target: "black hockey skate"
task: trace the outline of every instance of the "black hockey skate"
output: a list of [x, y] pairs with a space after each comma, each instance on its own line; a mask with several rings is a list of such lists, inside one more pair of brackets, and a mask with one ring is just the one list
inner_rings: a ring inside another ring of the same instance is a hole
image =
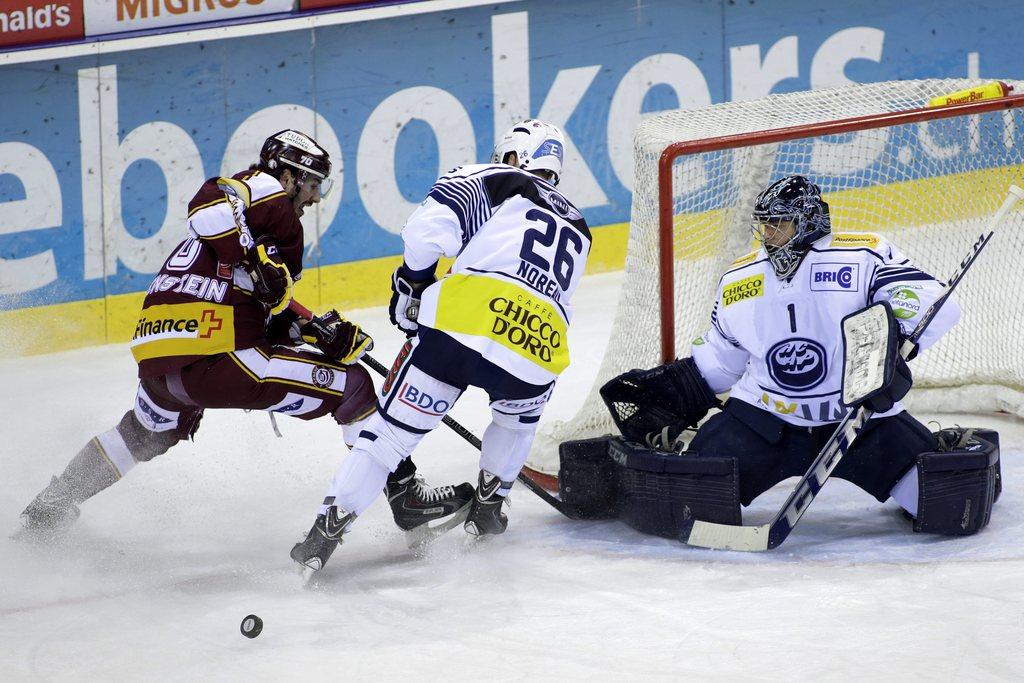
[[349, 513], [334, 506], [330, 506], [325, 514], [318, 515], [312, 527], [304, 540], [294, 546], [290, 553], [290, 557], [299, 564], [315, 572], [323, 568], [336, 548], [342, 541], [342, 537], [356, 517], [355, 513]]
[[502, 511], [502, 504], [507, 502], [507, 496], [501, 494], [511, 489], [513, 482], [503, 482], [496, 476], [482, 469], [478, 481], [478, 485], [464, 527], [467, 532], [476, 536], [494, 535], [503, 533], [507, 527], [507, 517]]
[[385, 491], [397, 526], [405, 531], [409, 531], [435, 520], [457, 513], [472, 500], [474, 492], [472, 485], [467, 482], [456, 486], [448, 485], [436, 487], [429, 486], [422, 477], [413, 472], [402, 477], [389, 477]]
[[58, 477], [54, 476], [47, 488], [40, 492], [21, 514], [21, 521], [26, 531], [33, 532], [48, 532], [61, 530], [71, 526], [80, 517], [80, 510], [73, 501], [70, 494], [62, 484]]

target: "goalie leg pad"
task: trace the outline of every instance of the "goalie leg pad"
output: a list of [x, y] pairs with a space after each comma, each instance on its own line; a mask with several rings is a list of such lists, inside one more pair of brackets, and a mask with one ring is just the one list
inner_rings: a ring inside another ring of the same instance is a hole
[[616, 438], [609, 441], [609, 456], [620, 467], [618, 504], [620, 518], [637, 531], [678, 540], [683, 523], [692, 518], [723, 524], [741, 525], [738, 464], [735, 457], [700, 456], [696, 452], [666, 453]]
[[917, 463], [919, 484], [918, 495], [918, 511], [913, 531], [955, 536], [970, 535], [978, 532], [988, 524], [996, 494], [999, 470], [999, 452], [995, 444], [975, 434], [953, 450], [924, 453], [918, 456]]
[[617, 504], [619, 469], [608, 454], [609, 435], [597, 438], [563, 442], [559, 447], [560, 467], [558, 475], [559, 491], [561, 502], [572, 507], [579, 519], [606, 519], [618, 516]]
[[605, 519], [618, 517], [638, 531], [673, 539], [678, 538], [683, 522], [691, 518], [729, 524], [741, 524], [738, 465], [736, 457], [699, 456], [691, 451], [680, 454], [657, 451], [617, 437], [605, 437], [565, 442], [560, 445], [559, 491], [561, 500], [573, 508], [580, 519]]

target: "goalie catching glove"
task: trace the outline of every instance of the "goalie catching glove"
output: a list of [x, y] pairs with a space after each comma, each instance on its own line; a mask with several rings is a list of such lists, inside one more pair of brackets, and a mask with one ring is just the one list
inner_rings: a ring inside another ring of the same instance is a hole
[[683, 430], [695, 426], [719, 401], [701, 374], [692, 358], [685, 358], [647, 370], [635, 369], [617, 376], [602, 386], [600, 392], [619, 430], [626, 439], [640, 443], [648, 442], [652, 435], [667, 429], [668, 442], [674, 441]]
[[269, 308], [272, 315], [276, 315], [285, 309], [290, 301], [293, 283], [289, 270], [280, 257], [276, 246], [266, 241], [261, 241], [250, 251], [241, 265], [251, 278], [253, 285], [253, 297]]
[[392, 295], [389, 306], [389, 315], [391, 323], [397, 327], [409, 337], [414, 336], [418, 329], [417, 320], [422, 292], [430, 285], [437, 281], [433, 274], [437, 264], [421, 271], [414, 271], [410, 269], [403, 263], [392, 275]]
[[357, 325], [345, 319], [336, 310], [332, 310], [306, 323], [299, 327], [302, 341], [314, 345], [329, 358], [342, 364], [351, 364], [357, 362], [362, 355], [373, 348], [372, 338]]

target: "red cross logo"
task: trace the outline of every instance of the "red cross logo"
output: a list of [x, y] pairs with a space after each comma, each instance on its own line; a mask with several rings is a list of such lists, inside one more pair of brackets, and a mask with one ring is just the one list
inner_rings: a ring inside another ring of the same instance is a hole
[[200, 338], [211, 338], [213, 333], [213, 332], [221, 330], [223, 326], [223, 319], [216, 316], [214, 309], [203, 309], [200, 322], [203, 323], [209, 322], [209, 326], [205, 332], [199, 335]]

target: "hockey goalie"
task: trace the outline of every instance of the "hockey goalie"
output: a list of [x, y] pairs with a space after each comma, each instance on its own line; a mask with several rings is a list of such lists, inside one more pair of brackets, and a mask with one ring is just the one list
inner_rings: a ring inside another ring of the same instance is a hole
[[[862, 405], [874, 413], [835, 468], [833, 475], [851, 482], [882, 503], [891, 498], [904, 509], [914, 531], [950, 535], [974, 534], [987, 524], [998, 489], [998, 435], [990, 430], [946, 430], [935, 434], [907, 412], [899, 402], [913, 385], [911, 366], [898, 351], [945, 286], [919, 268], [884, 237], [870, 233], [832, 233], [829, 208], [817, 184], [795, 174], [773, 182], [756, 199], [751, 226], [761, 248], [734, 261], [720, 279], [708, 331], [693, 341], [690, 356], [646, 370], [632, 370], [609, 380], [600, 391], [622, 436], [562, 443], [560, 481], [563, 500], [581, 516], [593, 518], [618, 516], [640, 531], [676, 538], [690, 519], [733, 525], [741, 523], [740, 509], [786, 478], [802, 476], [835, 432], [847, 409]], [[844, 318], [868, 319], [868, 308], [884, 342], [864, 356], [879, 364], [875, 385], [852, 400], [843, 391], [864, 367], [844, 368], [855, 351], [843, 336]], [[911, 360], [941, 338], [960, 318], [960, 309], [952, 298], [945, 301], [906, 358]], [[700, 426], [687, 446], [683, 440], [684, 430], [694, 428], [714, 406], [722, 408]], [[730, 396], [722, 405], [716, 396], [727, 392]]]

